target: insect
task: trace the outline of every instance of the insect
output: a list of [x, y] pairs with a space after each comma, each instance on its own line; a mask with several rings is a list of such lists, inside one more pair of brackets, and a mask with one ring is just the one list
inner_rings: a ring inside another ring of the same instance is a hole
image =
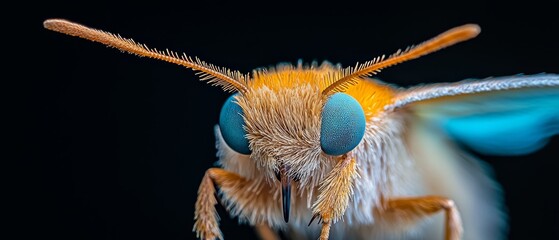
[[221, 109], [219, 123], [215, 129], [220, 168], [209, 168], [201, 181], [195, 206], [195, 224], [193, 229], [197, 237], [203, 239], [222, 239], [215, 207], [219, 199], [230, 214], [256, 227], [263, 239], [275, 239], [279, 230], [291, 238], [314, 239], [420, 238], [425, 239], [495, 239], [501, 236], [504, 224], [494, 183], [474, 158], [461, 149], [459, 143], [481, 153], [507, 155], [523, 154], [535, 151], [545, 144], [545, 140], [559, 132], [559, 74], [519, 75], [425, 85], [403, 89], [371, 77], [383, 69], [476, 37], [480, 32], [479, 25], [469, 24], [456, 27], [418, 45], [347, 68], [328, 63], [292, 66], [284, 64], [273, 68], [255, 70], [249, 75], [208, 64], [199, 59], [167, 50], [161, 51], [119, 36], [61, 19], [49, 19], [43, 23], [47, 29], [87, 39], [137, 55], [162, 60], [195, 70], [201, 79], [232, 93]]

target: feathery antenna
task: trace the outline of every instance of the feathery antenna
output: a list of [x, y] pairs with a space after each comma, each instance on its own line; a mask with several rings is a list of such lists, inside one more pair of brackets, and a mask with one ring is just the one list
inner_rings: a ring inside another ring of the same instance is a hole
[[226, 91], [233, 91], [246, 92], [247, 88], [245, 83], [247, 76], [237, 71], [232, 71], [228, 69], [209, 64], [197, 58], [190, 57], [185, 54], [180, 54], [169, 50], [161, 51], [154, 48], [148, 48], [146, 45], [138, 43], [131, 39], [124, 38], [118, 35], [100, 30], [94, 29], [62, 19], [47, 19], [43, 24], [46, 29], [82, 38], [107, 45], [139, 56], [143, 56], [168, 62], [187, 67], [199, 72], [198, 74], [201, 80], [206, 81], [210, 84], [220, 86]]
[[476, 37], [481, 31], [479, 26], [475, 24], [468, 24], [453, 28], [435, 37], [416, 46], [412, 46], [403, 51], [399, 50], [384, 60], [384, 55], [362, 64], [357, 64], [354, 68], [350, 67], [342, 70], [342, 77], [335, 81], [322, 92], [323, 96], [335, 92], [345, 91], [348, 87], [357, 83], [358, 78], [373, 75], [379, 72], [383, 69], [406, 61], [418, 58], [425, 55], [466, 40]]

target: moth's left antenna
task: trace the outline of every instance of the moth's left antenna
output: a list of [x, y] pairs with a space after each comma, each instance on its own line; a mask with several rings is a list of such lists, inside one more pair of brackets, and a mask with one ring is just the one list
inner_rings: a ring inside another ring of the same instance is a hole
[[232, 71], [228, 69], [216, 66], [205, 62], [196, 57], [194, 58], [190, 57], [185, 54], [180, 54], [169, 50], [161, 51], [154, 48], [149, 48], [144, 44], [138, 43], [131, 39], [124, 38], [118, 35], [84, 26], [76, 23], [61, 19], [47, 19], [43, 24], [46, 29], [78, 37], [97, 42], [137, 55], [161, 60], [183, 66], [198, 71], [200, 79], [214, 85], [220, 86], [226, 91], [238, 91], [242, 93], [247, 91], [246, 83], [248, 76], [237, 71]]

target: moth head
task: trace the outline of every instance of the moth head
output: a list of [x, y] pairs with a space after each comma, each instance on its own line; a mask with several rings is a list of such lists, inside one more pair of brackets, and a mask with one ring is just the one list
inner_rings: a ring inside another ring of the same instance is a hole
[[219, 122], [221, 133], [224, 140], [230, 148], [238, 153], [249, 155], [255, 152], [253, 159], [260, 165], [275, 170], [279, 169], [281, 164], [290, 164], [294, 176], [300, 178], [308, 175], [330, 156], [339, 156], [347, 153], [357, 146], [364, 135], [366, 122], [364, 112], [358, 101], [348, 94], [342, 93], [336, 93], [324, 99], [320, 96], [320, 91], [308, 86], [303, 88], [291, 89], [285, 89], [279, 93], [274, 92], [269, 89], [261, 89], [246, 96], [235, 94], [229, 97], [224, 103], [220, 113]]

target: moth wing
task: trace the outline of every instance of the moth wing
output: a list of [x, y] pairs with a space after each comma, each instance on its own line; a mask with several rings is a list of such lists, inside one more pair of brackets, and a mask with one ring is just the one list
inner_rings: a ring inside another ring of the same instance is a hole
[[411, 88], [403, 91], [398, 95], [394, 104], [388, 108], [408, 108], [421, 118], [432, 124], [440, 126], [448, 136], [474, 150], [484, 154], [499, 155], [516, 155], [527, 154], [537, 150], [544, 146], [550, 137], [559, 133], [559, 75], [553, 74], [539, 74], [528, 76], [521, 75], [480, 80], [466, 80], [454, 83], [433, 84]]

